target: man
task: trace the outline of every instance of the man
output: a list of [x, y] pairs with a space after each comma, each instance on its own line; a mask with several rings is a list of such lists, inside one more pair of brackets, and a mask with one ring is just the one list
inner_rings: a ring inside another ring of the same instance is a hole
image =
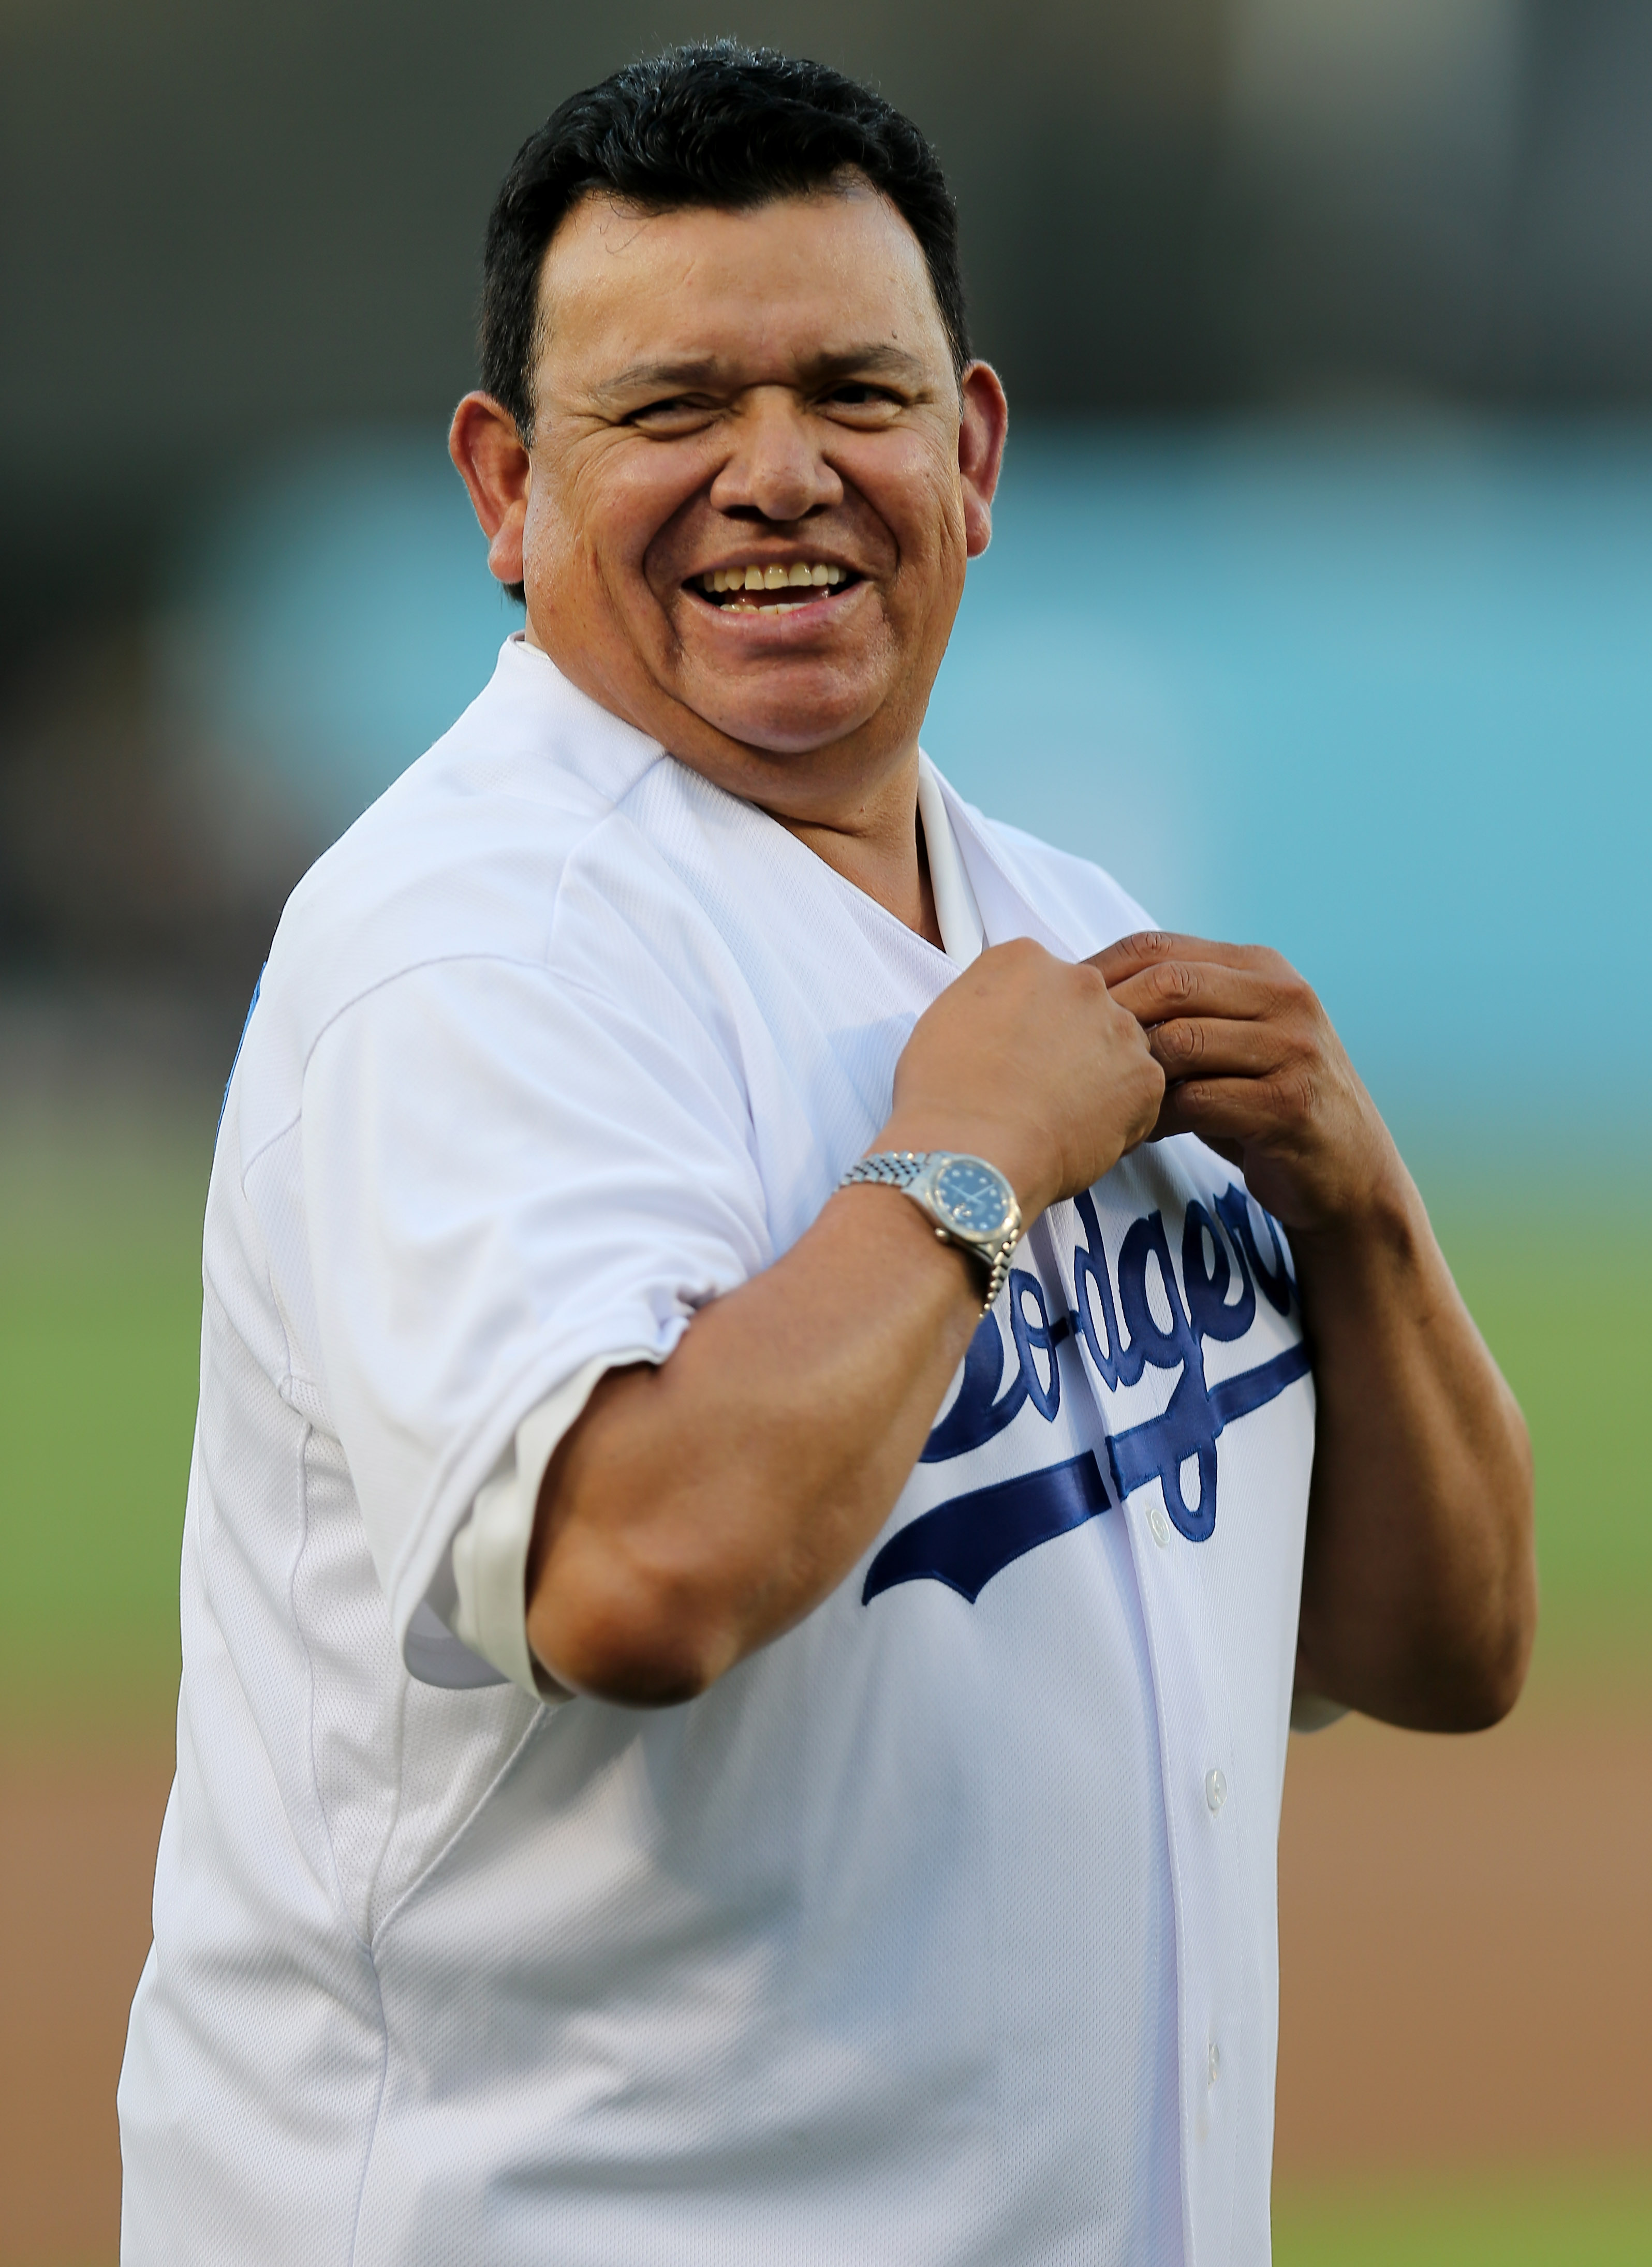
[[483, 376], [451, 435], [499, 578], [525, 593], [526, 627], [467, 715], [319, 862], [287, 909], [229, 1089], [208, 1207], [202, 1398], [185, 1546], [180, 1760], [121, 2093], [128, 2262], [989, 2263], [1266, 2260], [1275, 2005], [1274, 1852], [1291, 1691], [1442, 1729], [1493, 1721], [1518, 1691], [1534, 1621], [1528, 1457], [1520, 1418], [1457, 1298], [1411, 1181], [1310, 990], [1274, 953], [1159, 935], [1108, 877], [963, 805], [916, 741], [970, 558], [985, 549], [1007, 418], [998, 378], [968, 354], [951, 202], [916, 130], [832, 71], [718, 46], [638, 65], [566, 105], [522, 150], [487, 243]]

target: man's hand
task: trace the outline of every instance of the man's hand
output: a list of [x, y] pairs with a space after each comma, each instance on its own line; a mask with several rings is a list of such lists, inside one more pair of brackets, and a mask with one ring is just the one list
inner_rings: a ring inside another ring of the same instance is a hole
[[1153, 1138], [1192, 1132], [1240, 1169], [1252, 1194], [1296, 1236], [1341, 1229], [1386, 1196], [1391, 1201], [1407, 1178], [1397, 1148], [1313, 991], [1281, 955], [1267, 949], [1146, 931], [1122, 940], [1093, 958], [1114, 1000], [1138, 1019], [1167, 1083]]
[[1164, 1093], [1164, 1079], [1140, 1018], [1113, 996], [1090, 964], [1059, 961], [1034, 942], [1020, 940], [987, 950], [921, 1016], [895, 1069], [893, 1111], [874, 1146], [890, 1149], [958, 1149], [981, 1156], [1005, 1173], [1016, 1190], [1027, 1226], [1054, 1200], [1089, 1187], [1154, 1129]]
[[1305, 1325], [1314, 1354], [1318, 1414], [1299, 1640], [1298, 1682], [1302, 1688], [1413, 1728], [1469, 1729], [1497, 1720], [1518, 1696], [1536, 1628], [1531, 1455], [1523, 1418], [1463, 1304], [1399, 1154], [1311, 990], [1276, 952], [1148, 932], [1117, 943], [1091, 962], [1142, 1025], [1168, 1082], [1154, 1137], [1192, 1132], [1242, 1170], [1250, 1192], [1290, 1230]]

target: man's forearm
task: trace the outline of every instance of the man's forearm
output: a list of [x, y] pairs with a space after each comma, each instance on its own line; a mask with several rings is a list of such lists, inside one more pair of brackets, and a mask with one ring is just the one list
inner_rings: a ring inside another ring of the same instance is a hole
[[772, 1268], [702, 1311], [664, 1365], [616, 1373], [605, 1382], [547, 1472], [529, 1575], [529, 1643], [551, 1673], [575, 1689], [635, 1705], [665, 1705], [689, 1697], [807, 1613], [852, 1567], [897, 1500], [979, 1317], [982, 1272], [966, 1254], [942, 1245], [920, 1210], [892, 1189], [858, 1186], [836, 1194], [812, 1229]]
[[1415, 1189], [1403, 1174], [1393, 1193], [1355, 1226], [1294, 1239], [1304, 1315], [1314, 1350], [1319, 1413], [1303, 1593], [1298, 1683], [1383, 1720], [1422, 1729], [1472, 1729], [1499, 1720], [1519, 1693], [1535, 1626], [1531, 1456], [1524, 1420], [1455, 1287]]

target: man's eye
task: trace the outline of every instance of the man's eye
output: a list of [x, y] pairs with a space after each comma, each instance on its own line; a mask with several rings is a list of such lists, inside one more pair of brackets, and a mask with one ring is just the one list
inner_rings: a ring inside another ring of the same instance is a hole
[[632, 413], [628, 421], [633, 423], [653, 423], [689, 422], [701, 419], [709, 414], [709, 405], [693, 397], [678, 396], [650, 403]]
[[895, 398], [885, 389], [867, 383], [847, 381], [833, 389], [826, 398], [831, 404], [848, 407], [893, 407]]

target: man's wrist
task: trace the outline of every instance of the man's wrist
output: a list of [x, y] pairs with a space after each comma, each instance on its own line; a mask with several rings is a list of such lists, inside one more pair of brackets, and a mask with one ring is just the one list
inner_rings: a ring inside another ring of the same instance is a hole
[[1319, 1217], [1294, 1220], [1284, 1214], [1294, 1252], [1312, 1256], [1309, 1264], [1329, 1270], [1409, 1263], [1432, 1241], [1426, 1206], [1409, 1172], [1391, 1143], [1391, 1154], [1352, 1191], [1326, 1205]]
[[913, 1261], [935, 1273], [936, 1280], [946, 1284], [948, 1303], [959, 1295], [968, 1310], [978, 1315], [982, 1297], [980, 1265], [974, 1256], [956, 1244], [939, 1239], [925, 1213], [902, 1197], [900, 1191], [868, 1182], [846, 1183], [840, 1181], [829, 1202], [832, 1209], [846, 1206], [852, 1211], [864, 1207], [869, 1224], [875, 1222], [878, 1240], [892, 1236], [898, 1240], [888, 1254], [892, 1258], [894, 1251], [909, 1251]]
[[937, 1239], [966, 1253], [980, 1270], [984, 1310], [991, 1309], [1008, 1278], [1012, 1258], [1024, 1234], [1022, 1209], [1013, 1186], [1002, 1170], [977, 1153], [949, 1149], [880, 1149], [868, 1153], [845, 1172], [839, 1186], [868, 1185], [886, 1186], [904, 1195], [929, 1219]]

